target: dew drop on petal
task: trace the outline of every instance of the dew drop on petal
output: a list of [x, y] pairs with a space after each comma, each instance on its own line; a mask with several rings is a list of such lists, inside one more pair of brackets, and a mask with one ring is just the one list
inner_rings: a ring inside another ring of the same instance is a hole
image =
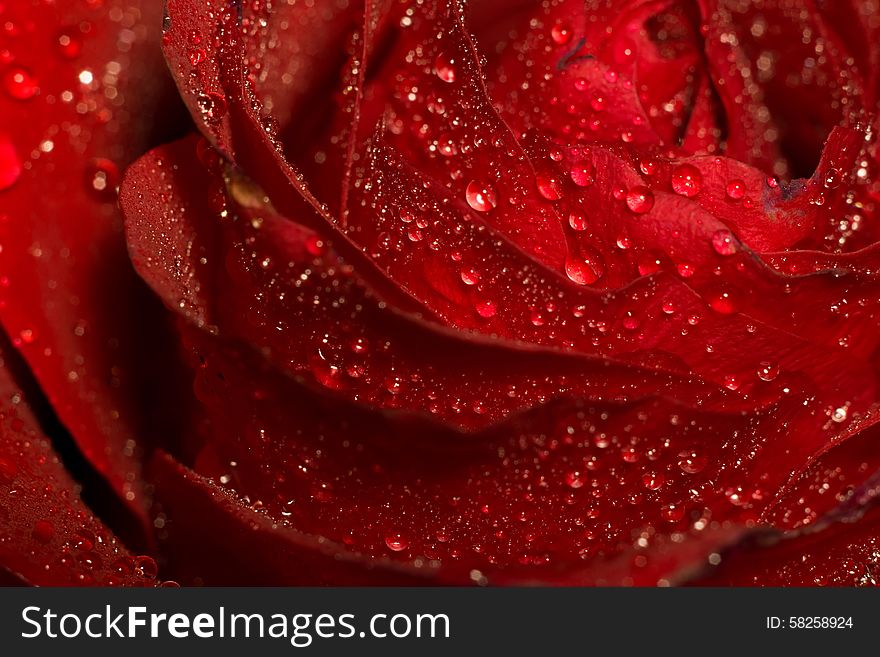
[[778, 366], [768, 361], [764, 361], [759, 364], [757, 373], [759, 378], [763, 381], [770, 382], [774, 380], [778, 377], [780, 370]]
[[454, 60], [445, 53], [440, 53], [436, 58], [434, 64], [435, 72], [438, 78], [445, 82], [450, 83], [454, 82], [456, 78], [456, 70]]
[[731, 231], [724, 229], [720, 229], [715, 232], [712, 237], [712, 244], [713, 248], [719, 255], [726, 256], [734, 255], [737, 251], [737, 243]]
[[741, 200], [745, 195], [745, 183], [740, 179], [732, 179], [727, 184], [726, 189], [726, 193], [729, 198], [733, 200]]
[[841, 179], [841, 174], [839, 170], [835, 168], [830, 168], [826, 173], [823, 180], [824, 187], [828, 189], [834, 189], [840, 185]]
[[638, 185], [633, 187], [626, 192], [626, 204], [630, 211], [636, 214], [644, 214], [650, 212], [654, 205], [655, 200], [653, 193], [648, 187], [642, 185]]
[[680, 503], [670, 503], [661, 507], [660, 512], [662, 519], [672, 523], [677, 522], [683, 519], [685, 511], [684, 505]]
[[479, 212], [488, 212], [497, 206], [497, 197], [494, 188], [489, 185], [474, 180], [469, 183], [466, 188], [466, 200], [470, 207]]
[[694, 197], [700, 192], [702, 181], [702, 176], [699, 170], [695, 166], [688, 164], [685, 164], [674, 167], [671, 178], [671, 185], [674, 192], [680, 195], [688, 197]]
[[604, 273], [604, 265], [598, 254], [591, 254], [586, 257], [567, 257], [565, 264], [565, 270], [569, 279], [578, 284], [583, 285], [589, 285], [595, 283]]
[[569, 224], [572, 229], [579, 232], [586, 230], [588, 226], [586, 217], [582, 214], [574, 212], [569, 215]]
[[658, 473], [645, 473], [642, 478], [643, 485], [649, 490], [654, 491], [659, 490], [665, 482], [665, 475]]
[[32, 535], [34, 539], [41, 543], [48, 543], [53, 537], [55, 532], [54, 525], [48, 520], [43, 519], [36, 522], [32, 531]]
[[555, 177], [550, 175], [540, 174], [536, 177], [536, 182], [538, 190], [542, 197], [552, 201], [558, 200], [563, 196], [561, 182]]
[[592, 184], [594, 180], [593, 173], [593, 167], [587, 163], [578, 163], [573, 166], [569, 174], [572, 181], [577, 185], [581, 187], [586, 187]]
[[460, 276], [462, 281], [467, 285], [474, 285], [478, 283], [480, 279], [480, 275], [474, 268], [470, 267], [464, 267], [460, 272]]
[[476, 310], [479, 316], [487, 319], [493, 317], [497, 312], [497, 304], [490, 300], [476, 302]]
[[158, 574], [158, 568], [156, 562], [152, 557], [146, 555], [142, 555], [135, 558], [134, 571], [136, 575], [145, 579], [154, 580]]
[[708, 458], [695, 448], [683, 450], [678, 454], [678, 466], [684, 473], [691, 474], [696, 474], [704, 470], [708, 462]]
[[192, 66], [196, 67], [206, 60], [207, 55], [204, 49], [200, 48], [192, 48], [189, 52], [189, 59]]
[[404, 550], [408, 547], [408, 541], [401, 533], [393, 533], [385, 536], [385, 545], [391, 550], [395, 552], [400, 552]]

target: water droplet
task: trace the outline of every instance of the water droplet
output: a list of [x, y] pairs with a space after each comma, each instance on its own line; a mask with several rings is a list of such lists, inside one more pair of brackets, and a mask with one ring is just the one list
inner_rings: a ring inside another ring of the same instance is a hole
[[639, 453], [634, 447], [630, 446], [622, 449], [621, 452], [621, 456], [622, 460], [628, 463], [634, 463], [638, 461], [640, 457]]
[[672, 174], [671, 181], [671, 185], [674, 192], [680, 195], [688, 197], [694, 197], [700, 192], [702, 181], [702, 176], [699, 170], [695, 166], [688, 164], [684, 164], [674, 168]]
[[636, 214], [643, 214], [647, 213], [653, 208], [655, 200], [653, 193], [648, 187], [641, 185], [637, 185], [628, 190], [626, 194], [626, 203], [630, 211]]
[[762, 381], [769, 382], [773, 381], [778, 377], [780, 370], [778, 366], [768, 361], [764, 361], [759, 364], [757, 372], [758, 376]]
[[566, 260], [565, 267], [566, 273], [570, 280], [581, 285], [589, 285], [596, 282], [604, 274], [604, 264], [598, 254], [592, 254], [584, 258], [577, 258], [569, 256]]
[[401, 533], [392, 533], [385, 537], [385, 543], [389, 549], [395, 552], [400, 552], [404, 550], [408, 547], [408, 541]]
[[20, 176], [22, 170], [22, 166], [17, 152], [11, 141], [4, 135], [0, 135], [0, 191], [7, 189], [16, 183]]
[[823, 182], [824, 186], [829, 189], [833, 189], [839, 186], [841, 181], [841, 174], [839, 170], [835, 168], [830, 168], [826, 173]]
[[734, 255], [737, 251], [737, 243], [731, 231], [724, 229], [720, 229], [715, 232], [712, 237], [712, 244], [713, 248], [719, 255], [726, 256]]
[[551, 30], [551, 39], [558, 45], [563, 45], [569, 42], [572, 36], [570, 28], [566, 25], [562, 23], [556, 23]]
[[34, 539], [41, 543], [48, 543], [54, 535], [55, 530], [53, 524], [49, 521], [44, 519], [42, 520], [38, 520], [35, 524], [32, 533]]
[[693, 264], [685, 262], [679, 263], [676, 267], [677, 273], [683, 278], [691, 278], [695, 273], [695, 268]]
[[669, 522], [677, 522], [683, 519], [685, 511], [684, 505], [680, 503], [670, 503], [661, 507], [660, 512], [663, 519]]
[[594, 173], [592, 165], [588, 163], [578, 163], [573, 166], [569, 174], [572, 181], [577, 185], [581, 187], [586, 187], [592, 184], [594, 180]]
[[201, 48], [192, 48], [189, 52], [189, 59], [192, 66], [195, 67], [199, 66], [203, 62], [204, 62], [207, 56], [205, 50]]
[[641, 159], [639, 165], [640, 169], [644, 174], [649, 176], [653, 175], [656, 171], [658, 165], [656, 160], [650, 159]]
[[539, 173], [536, 178], [536, 182], [538, 190], [542, 197], [552, 201], [559, 200], [563, 195], [561, 182], [556, 177]]
[[694, 448], [680, 451], [678, 455], [678, 465], [681, 470], [688, 474], [696, 474], [702, 471], [706, 466], [708, 462], [708, 458]]
[[3, 81], [5, 89], [8, 95], [17, 100], [28, 100], [38, 93], [39, 89], [37, 80], [26, 69], [19, 67], [11, 67], [4, 75]]
[[443, 81], [449, 83], [455, 82], [456, 76], [455, 61], [445, 53], [441, 53], [436, 57], [434, 66], [437, 77]]
[[497, 198], [494, 188], [489, 185], [475, 181], [471, 181], [467, 186], [466, 191], [466, 199], [471, 208], [480, 212], [488, 212], [497, 206]]
[[724, 376], [724, 387], [729, 390], [734, 391], [738, 390], [740, 388], [741, 384], [740, 378], [736, 375], [732, 374], [729, 374]]
[[565, 481], [567, 486], [573, 489], [578, 489], [582, 488], [586, 481], [586, 479], [583, 473], [576, 471], [566, 473], [565, 477]]
[[460, 270], [460, 274], [461, 280], [467, 285], [476, 285], [480, 279], [480, 275], [478, 271], [471, 267], [466, 267]]
[[569, 224], [572, 229], [579, 232], [586, 230], [588, 226], [586, 217], [582, 214], [574, 212], [569, 215]]
[[665, 482], [665, 475], [658, 473], [645, 473], [642, 478], [643, 485], [649, 490], [654, 491], [659, 490]]
[[197, 103], [201, 112], [208, 118], [216, 120], [222, 118], [227, 109], [227, 105], [226, 100], [223, 95], [215, 92], [210, 92], [206, 94], [200, 94], [197, 99]]
[[731, 179], [726, 186], [726, 193], [729, 198], [733, 200], [741, 200], [745, 195], [746, 190], [744, 181], [740, 179]]
[[138, 576], [146, 579], [153, 580], [158, 576], [158, 567], [155, 561], [152, 557], [146, 555], [142, 555], [135, 558], [134, 569], [134, 573]]
[[495, 303], [490, 300], [476, 302], [476, 312], [482, 317], [487, 319], [493, 317], [497, 312], [497, 307]]

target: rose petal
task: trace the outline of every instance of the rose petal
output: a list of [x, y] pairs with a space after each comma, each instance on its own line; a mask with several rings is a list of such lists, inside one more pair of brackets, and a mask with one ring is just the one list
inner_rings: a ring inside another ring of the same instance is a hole
[[144, 585], [146, 580], [135, 573], [135, 560], [110, 531], [80, 500], [79, 487], [72, 479], [30, 408], [26, 397], [13, 378], [12, 364], [18, 357], [4, 335], [0, 337], [0, 397], [3, 401], [0, 407], [0, 573], [4, 568], [22, 582], [35, 586]]
[[[863, 82], [858, 70], [848, 61], [845, 46], [827, 27], [809, 2], [802, 0], [792, 2], [770, 1], [757, 6], [724, 0], [701, 0], [700, 6], [706, 30], [707, 59], [728, 117], [727, 155], [781, 175], [810, 175], [823, 143], [833, 127], [846, 120], [857, 118], [862, 105]], [[818, 94], [829, 100], [821, 103], [813, 102]]]
[[758, 536], [725, 554], [718, 568], [706, 577], [697, 579], [694, 583], [701, 585], [720, 586], [876, 586], [878, 582], [878, 523], [880, 516], [876, 502], [876, 475], [868, 487], [859, 492], [857, 504], [828, 515], [817, 525], [799, 531]]
[[[84, 454], [111, 483], [118, 494], [141, 514], [145, 510], [138, 458], [157, 415], [152, 407], [147, 415], [139, 400], [161, 360], [145, 346], [159, 343], [162, 330], [153, 313], [162, 313], [131, 269], [124, 250], [115, 191], [122, 168], [157, 134], [174, 131], [175, 103], [163, 96], [170, 87], [158, 47], [161, 12], [160, 3], [114, 0], [90, 6], [68, 3], [6, 3], [4, 19], [9, 34], [2, 77], [5, 87], [0, 90], [0, 144], [5, 144], [0, 162], [4, 175], [11, 161], [21, 167], [14, 180], [6, 179], [0, 190], [0, 286], [0, 319], [15, 345], [20, 348], [62, 420], [74, 435]], [[163, 121], [154, 123], [155, 111], [165, 99]]]

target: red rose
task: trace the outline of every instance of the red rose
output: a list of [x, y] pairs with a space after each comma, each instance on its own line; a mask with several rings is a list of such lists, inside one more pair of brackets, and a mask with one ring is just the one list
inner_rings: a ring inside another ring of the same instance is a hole
[[[877, 568], [880, 311], [877, 120], [880, 14], [874, 0], [606, 0], [538, 2], [392, 2], [169, 0], [163, 22], [155, 2], [132, 0], [31, 1], [2, 9], [2, 121], [0, 134], [0, 319], [2, 326], [0, 485], [0, 580], [41, 584], [144, 584], [169, 578], [185, 584], [873, 584]], [[161, 50], [198, 132], [188, 128], [162, 69]]]

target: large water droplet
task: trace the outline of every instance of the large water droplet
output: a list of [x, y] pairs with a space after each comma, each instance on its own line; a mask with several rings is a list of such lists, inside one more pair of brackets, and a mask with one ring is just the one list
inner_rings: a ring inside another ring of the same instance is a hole
[[696, 474], [702, 471], [706, 466], [708, 462], [708, 458], [695, 448], [679, 451], [678, 460], [679, 469], [688, 474]]
[[601, 258], [596, 254], [590, 254], [585, 257], [578, 258], [570, 256], [566, 259], [565, 268], [566, 273], [570, 280], [581, 285], [589, 285], [594, 283], [604, 274], [604, 264]]
[[55, 532], [54, 525], [49, 520], [44, 519], [36, 521], [32, 533], [33, 538], [41, 543], [48, 543], [53, 537]]
[[644, 214], [648, 212], [653, 208], [655, 200], [653, 193], [648, 187], [642, 185], [638, 185], [633, 187], [626, 192], [626, 203], [631, 212], [638, 214]]
[[713, 248], [719, 255], [726, 256], [734, 255], [737, 251], [737, 243], [731, 231], [724, 229], [720, 229], [715, 232], [712, 237], [712, 244]]
[[569, 174], [572, 181], [577, 185], [581, 187], [586, 187], [592, 184], [594, 180], [594, 173], [592, 165], [588, 163], [578, 163], [573, 166]]
[[839, 186], [841, 182], [841, 174], [839, 170], [835, 168], [830, 168], [826, 173], [824, 177], [823, 183], [825, 187], [829, 189], [833, 189]]
[[700, 192], [702, 181], [702, 177], [700, 172], [695, 166], [688, 164], [685, 164], [674, 167], [671, 178], [671, 185], [674, 192], [687, 197], [694, 197]]
[[759, 364], [757, 373], [759, 378], [763, 381], [770, 382], [777, 378], [780, 372], [779, 366], [768, 361], [764, 361]]
[[536, 182], [539, 193], [546, 199], [554, 201], [560, 199], [563, 194], [561, 182], [555, 177], [551, 175], [538, 174], [536, 178]]
[[741, 200], [745, 195], [746, 190], [744, 181], [740, 179], [731, 179], [726, 186], [726, 195], [733, 200]]
[[497, 197], [494, 188], [490, 185], [473, 180], [466, 186], [466, 199], [471, 208], [480, 212], [488, 212], [497, 206]]
[[471, 267], [464, 267], [460, 272], [460, 276], [462, 281], [467, 285], [475, 285], [479, 282], [480, 278], [479, 272], [475, 269]]
[[437, 77], [443, 81], [449, 83], [455, 82], [456, 74], [455, 61], [445, 53], [440, 53], [435, 60], [434, 66]]
[[400, 552], [406, 549], [409, 543], [407, 539], [400, 533], [393, 533], [385, 536], [385, 545], [391, 550], [395, 552]]

